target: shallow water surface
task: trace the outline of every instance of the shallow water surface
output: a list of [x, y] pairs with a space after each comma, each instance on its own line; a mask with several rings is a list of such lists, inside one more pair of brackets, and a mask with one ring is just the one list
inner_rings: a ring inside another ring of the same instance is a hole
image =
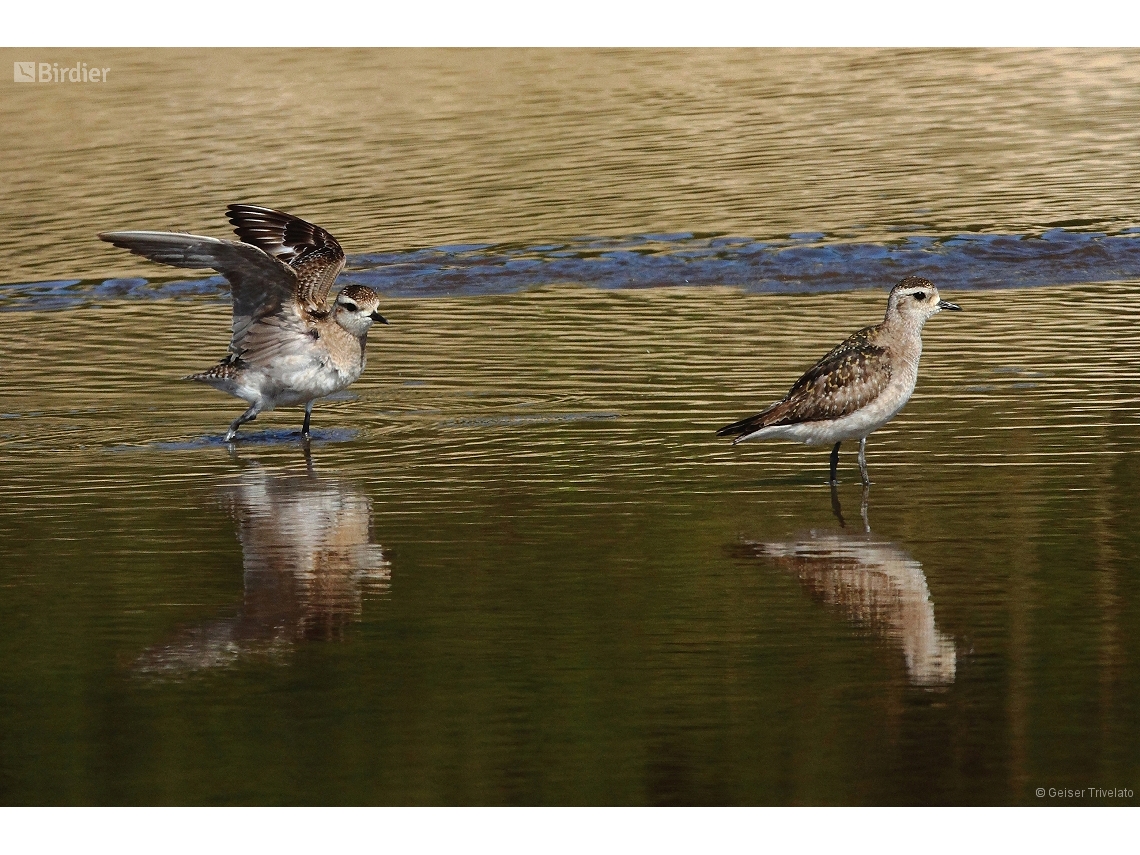
[[[569, 287], [494, 298], [390, 299], [384, 309], [394, 323], [372, 338], [373, 363], [348, 397], [316, 408], [310, 460], [296, 439], [300, 410], [263, 414], [232, 452], [217, 439], [241, 404], [175, 378], [211, 359], [228, 321], [214, 304], [120, 303], [62, 313], [0, 313], [2, 333], [17, 355], [0, 443], [7, 488], [0, 503], [4, 543], [4, 791], [7, 802], [745, 803], [1034, 803], [1033, 787], [1103, 781], [1126, 787], [1136, 769], [1136, 537], [1128, 509], [1137, 486], [1137, 351], [1126, 285], [955, 295], [966, 311], [930, 321], [919, 388], [906, 411], [868, 442], [872, 485], [863, 508], [853, 449], [845, 449], [837, 493], [826, 487], [827, 451], [780, 442], [732, 447], [712, 435], [717, 426], [778, 396], [835, 335], [879, 316], [883, 295], [751, 296], [709, 289], [609, 292]], [[731, 353], [739, 340], [753, 341], [748, 359]], [[159, 368], [134, 354], [162, 354]]]
[[[1036, 789], [1140, 788], [1140, 562], [1132, 502], [1140, 485], [1140, 224], [1133, 209], [1140, 178], [1140, 73], [1135, 52], [904, 51], [44, 51], [14, 60], [98, 61], [113, 71], [102, 89], [2, 83], [7, 263], [0, 288], [0, 803], [34, 804], [1061, 804]], [[235, 200], [292, 209], [334, 231], [351, 257], [345, 279], [376, 286], [391, 326], [373, 330], [364, 377], [314, 409], [312, 448], [299, 443], [300, 409], [263, 413], [231, 448], [220, 439], [243, 403], [179, 378], [223, 356], [231, 318], [219, 277], [158, 267], [93, 240], [100, 229], [172, 228], [224, 235], [223, 205]], [[828, 449], [777, 442], [730, 445], [715, 430], [776, 400], [827, 348], [883, 315], [887, 287], [908, 273], [930, 276], [964, 310], [929, 321], [917, 392], [902, 413], [867, 442], [871, 489], [859, 486], [854, 444], [844, 445], [838, 489], [827, 486]], [[1088, 796], [1080, 804], [1136, 804], [1135, 798]]]

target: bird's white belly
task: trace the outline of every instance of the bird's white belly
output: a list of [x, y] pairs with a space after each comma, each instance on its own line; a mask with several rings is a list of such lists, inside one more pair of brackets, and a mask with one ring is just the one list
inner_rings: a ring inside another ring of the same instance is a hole
[[264, 409], [301, 404], [329, 395], [346, 387], [359, 378], [363, 366], [352, 368], [337, 365], [328, 357], [315, 357], [309, 354], [297, 354], [276, 359], [272, 365], [250, 373], [246, 384], [249, 391], [263, 402]]
[[906, 404], [914, 390], [914, 379], [904, 378], [899, 382], [890, 384], [873, 402], [851, 414], [832, 420], [820, 420], [787, 425], [780, 425], [763, 428], [739, 440], [781, 438], [802, 442], [809, 445], [821, 445], [863, 438], [884, 425]]

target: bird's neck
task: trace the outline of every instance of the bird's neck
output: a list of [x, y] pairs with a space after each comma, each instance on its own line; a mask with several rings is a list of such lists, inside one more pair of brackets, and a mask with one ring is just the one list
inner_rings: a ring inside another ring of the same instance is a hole
[[362, 347], [366, 344], [368, 330], [366, 326], [363, 330], [353, 329], [352, 325], [341, 322], [348, 319], [351, 323], [352, 318], [351, 314], [347, 314], [343, 319], [339, 316], [334, 315], [333, 319], [336, 323], [337, 327], [346, 335], [351, 337], [360, 343]]
[[904, 315], [896, 310], [888, 310], [885, 318], [880, 327], [881, 331], [891, 337], [907, 339], [912, 338], [921, 340], [921, 333], [926, 319], [920, 316], [912, 315]]
[[896, 312], [889, 312], [880, 327], [882, 337], [895, 358], [909, 364], [916, 374], [922, 351], [921, 334], [925, 319], [913, 316], [908, 317]]

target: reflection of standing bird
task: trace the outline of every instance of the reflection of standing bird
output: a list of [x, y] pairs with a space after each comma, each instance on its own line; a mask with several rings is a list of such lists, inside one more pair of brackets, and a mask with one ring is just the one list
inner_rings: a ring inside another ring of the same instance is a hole
[[953, 640], [942, 633], [937, 627], [929, 589], [921, 564], [893, 543], [875, 540], [865, 535], [850, 535], [843, 532], [812, 533], [807, 538], [781, 543], [747, 543], [746, 548], [752, 554], [769, 558], [779, 567], [792, 571], [813, 596], [842, 609], [848, 619], [868, 626], [882, 636], [899, 644], [903, 650], [909, 682], [929, 687], [954, 683], [956, 671], [956, 652]]
[[242, 243], [180, 233], [132, 231], [102, 233], [99, 238], [155, 261], [177, 267], [216, 269], [230, 282], [233, 302], [232, 338], [228, 355], [214, 367], [188, 377], [250, 402], [250, 407], [232, 423], [224, 439], [232, 442], [240, 425], [279, 405], [306, 405], [302, 436], [308, 438], [313, 401], [345, 388], [358, 379], [364, 369], [367, 334], [373, 322], [388, 323], [378, 312], [379, 297], [367, 286], [348, 285], [329, 303], [330, 290], [346, 261], [337, 241], [325, 230], [287, 214], [259, 206], [230, 204], [228, 214]]
[[922, 346], [921, 331], [927, 319], [943, 309], [960, 310], [958, 305], [941, 300], [936, 288], [929, 280], [908, 276], [892, 289], [883, 323], [860, 330], [830, 352], [798, 380], [785, 397], [758, 414], [721, 428], [716, 435], [738, 435], [733, 444], [753, 439], [784, 438], [815, 445], [835, 443], [830, 457], [830, 481], [836, 484], [839, 449], [842, 441], [858, 439], [860, 472], [864, 484], [870, 484], [865, 458], [866, 437], [887, 423], [907, 403], [915, 387]]
[[245, 623], [284, 632], [294, 638], [340, 637], [346, 624], [361, 616], [361, 592], [386, 590], [390, 580], [390, 566], [379, 545], [372, 543], [372, 501], [345, 482], [321, 478], [312, 472], [304, 475], [269, 474], [256, 465], [244, 471], [240, 479], [225, 491], [242, 546], [245, 587], [243, 610]]
[[234, 518], [243, 558], [243, 597], [236, 615], [186, 628], [172, 639], [148, 649], [138, 660], [137, 669], [148, 674], [176, 674], [226, 666], [244, 658], [281, 655], [301, 641], [341, 639], [347, 627], [361, 618], [363, 595], [388, 592], [392, 568], [381, 546], [372, 540], [372, 501], [346, 481], [319, 477], [314, 473], [271, 473], [253, 464], [222, 489], [222, 500]]

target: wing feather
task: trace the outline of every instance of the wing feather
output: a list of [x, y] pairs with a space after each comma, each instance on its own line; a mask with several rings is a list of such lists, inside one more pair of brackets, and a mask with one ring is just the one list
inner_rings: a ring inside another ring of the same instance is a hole
[[869, 404], [882, 393], [890, 381], [891, 371], [886, 349], [874, 343], [876, 327], [868, 327], [854, 334], [827, 354], [814, 366], [798, 379], [786, 396], [760, 413], [721, 428], [716, 435], [747, 435], [765, 427], [837, 419], [851, 414]]
[[326, 230], [290, 214], [265, 207], [242, 204], [232, 204], [227, 207], [227, 215], [234, 227], [234, 231], [243, 242], [256, 246], [268, 254], [286, 263], [297, 272], [297, 299], [309, 310], [319, 312], [328, 311], [327, 298], [335, 281], [345, 264], [345, 256], [337, 240]]
[[258, 366], [267, 366], [280, 359], [311, 353], [317, 340], [308, 334], [308, 327], [300, 323], [293, 317], [280, 313], [276, 313], [261, 318], [249, 328], [241, 343], [241, 350], [235, 354], [243, 364]]
[[230, 284], [233, 304], [233, 319], [230, 352], [233, 357], [241, 356], [246, 349], [246, 340], [252, 330], [265, 319], [272, 317], [303, 335], [307, 328], [296, 303], [297, 271], [251, 244], [181, 233], [137, 231], [99, 233], [100, 239], [154, 261], [176, 267], [195, 269], [209, 268], [221, 273]]

